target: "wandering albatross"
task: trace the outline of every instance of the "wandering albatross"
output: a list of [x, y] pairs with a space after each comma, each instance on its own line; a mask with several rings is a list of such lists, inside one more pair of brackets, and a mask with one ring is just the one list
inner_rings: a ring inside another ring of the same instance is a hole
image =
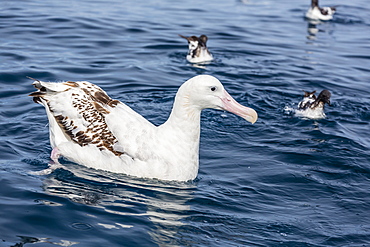
[[209, 108], [229, 111], [252, 123], [257, 120], [257, 112], [251, 108], [243, 106], [234, 100], [224, 88], [220, 81], [211, 75], [198, 75], [188, 80], [181, 85], [176, 95], [171, 113], [167, 121], [159, 126], [155, 126], [142, 116], [120, 101], [112, 99], [99, 87], [87, 81], [57, 83], [35, 80], [33, 85], [39, 90], [30, 94], [35, 102], [39, 103], [45, 107], [49, 123], [50, 143], [52, 147], [51, 159], [58, 164], [58, 158], [62, 156], [71, 161], [88, 167], [145, 178], [154, 178], [165, 180], [187, 181], [195, 179], [198, 173], [199, 161], [200, 122], [202, 109]]

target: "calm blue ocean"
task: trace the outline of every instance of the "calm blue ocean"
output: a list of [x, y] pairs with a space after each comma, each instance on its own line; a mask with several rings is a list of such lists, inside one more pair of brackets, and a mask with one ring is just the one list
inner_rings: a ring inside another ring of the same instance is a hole
[[[226, 1], [116, 0], [48, 0], [2, 0], [0, 10], [0, 247], [53, 246], [97, 247], [104, 246], [196, 246], [370, 246], [370, 9], [368, 0], [321, 0], [320, 5], [338, 5], [335, 17], [331, 22], [311, 23], [303, 17], [311, 1], [233, 0]], [[33, 175], [29, 172], [47, 169], [51, 150], [46, 115], [42, 106], [34, 103], [27, 95], [34, 90], [27, 76], [46, 81], [87, 80], [100, 86], [113, 98], [121, 100], [158, 126], [167, 119], [178, 87], [186, 80], [201, 73], [217, 76], [236, 100], [255, 109], [259, 115], [258, 121], [253, 125], [236, 116], [216, 110], [206, 110], [202, 115], [199, 176], [195, 181], [184, 183], [164, 182], [93, 170], [65, 161], [66, 169], [58, 169], [48, 175]], [[328, 89], [332, 94], [332, 105], [325, 109], [327, 118], [319, 120], [299, 118], [283, 110], [287, 107], [296, 107], [303, 95], [303, 90], [310, 91]], [[193, 66], [186, 61], [187, 43], [178, 34], [187, 36], [206, 34], [209, 38], [208, 46], [216, 60], [205, 66]]]

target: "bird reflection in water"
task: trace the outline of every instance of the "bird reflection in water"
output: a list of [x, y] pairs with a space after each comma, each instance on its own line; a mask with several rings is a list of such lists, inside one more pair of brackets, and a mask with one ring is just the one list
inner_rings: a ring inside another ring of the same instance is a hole
[[[103, 218], [94, 216], [94, 211], [85, 214], [94, 217], [93, 222], [101, 221], [97, 223], [90, 223], [92, 228], [96, 228], [103, 227], [112, 231], [123, 231], [130, 228], [142, 230], [149, 229], [148, 234], [153, 242], [161, 246], [180, 246], [180, 238], [176, 238], [180, 230], [180, 227], [184, 226], [183, 219], [188, 216], [187, 212], [191, 209], [188, 203], [193, 197], [193, 192], [196, 186], [193, 182], [163, 182], [159, 180], [139, 179], [123, 175], [106, 172], [98, 171], [82, 167], [73, 166], [73, 172], [66, 170], [69, 167], [68, 164], [63, 168], [55, 170], [44, 182], [44, 189], [49, 194], [70, 199], [71, 201], [94, 207], [102, 208], [108, 215], [113, 215], [114, 221], [109, 222], [110, 217]], [[185, 244], [183, 239], [181, 245]]]
[[316, 36], [318, 32], [325, 32], [322, 30], [318, 29], [318, 25], [321, 24], [321, 21], [317, 20], [310, 20], [309, 19], [307, 28], [308, 34], [307, 39], [312, 40], [316, 40]]
[[307, 39], [310, 40], [316, 40], [319, 33], [326, 33], [331, 34], [333, 33], [334, 23], [330, 22], [327, 22], [319, 20], [309, 20], [311, 19], [307, 20], [307, 33], [308, 31]]

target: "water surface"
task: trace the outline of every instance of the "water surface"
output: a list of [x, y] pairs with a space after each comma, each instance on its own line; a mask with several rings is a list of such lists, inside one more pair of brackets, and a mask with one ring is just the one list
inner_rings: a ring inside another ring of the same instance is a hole
[[[338, 5], [338, 11], [333, 21], [322, 23], [310, 22], [303, 17], [310, 1], [192, 1], [177, 2], [166, 0], [143, 2], [110, 0], [52, 1], [29, 0], [20, 2], [4, 0], [0, 12], [0, 210], [0, 246], [104, 246], [370, 246], [370, 226], [368, 218], [370, 207], [370, 137], [369, 133], [370, 107], [370, 32], [370, 10], [366, 0], [324, 2]], [[177, 88], [186, 80], [198, 74], [210, 74], [220, 79], [233, 97], [241, 103], [254, 108], [259, 113], [259, 120], [253, 125], [233, 115], [208, 109], [202, 114], [202, 127], [199, 176], [194, 182], [181, 183], [142, 179], [90, 169], [63, 160], [65, 167], [45, 176], [37, 176], [29, 173], [47, 168], [50, 151], [47, 120], [44, 109], [27, 96], [33, 89], [27, 76], [47, 81], [86, 80], [101, 86], [112, 97], [124, 102], [154, 123], [161, 124], [167, 119]], [[296, 107], [305, 90], [309, 91], [327, 89], [332, 93], [332, 106], [325, 109], [327, 118], [318, 120], [300, 118], [284, 111], [285, 107]], [[187, 43], [178, 34], [187, 36], [205, 34], [209, 37], [208, 45], [215, 58], [212, 63], [202, 66], [193, 66], [186, 62]]]

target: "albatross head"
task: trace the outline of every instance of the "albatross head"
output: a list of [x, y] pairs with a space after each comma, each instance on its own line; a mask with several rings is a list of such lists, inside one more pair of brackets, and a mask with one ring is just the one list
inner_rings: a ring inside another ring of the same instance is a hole
[[230, 95], [224, 88], [220, 81], [216, 78], [212, 76], [208, 75], [199, 75], [190, 79], [183, 84], [180, 88], [178, 94], [184, 99], [183, 104], [186, 107], [195, 107], [200, 110], [210, 108], [228, 111], [237, 115], [252, 123], [256, 122], [258, 116], [255, 110], [251, 108], [242, 105], [233, 99]]

